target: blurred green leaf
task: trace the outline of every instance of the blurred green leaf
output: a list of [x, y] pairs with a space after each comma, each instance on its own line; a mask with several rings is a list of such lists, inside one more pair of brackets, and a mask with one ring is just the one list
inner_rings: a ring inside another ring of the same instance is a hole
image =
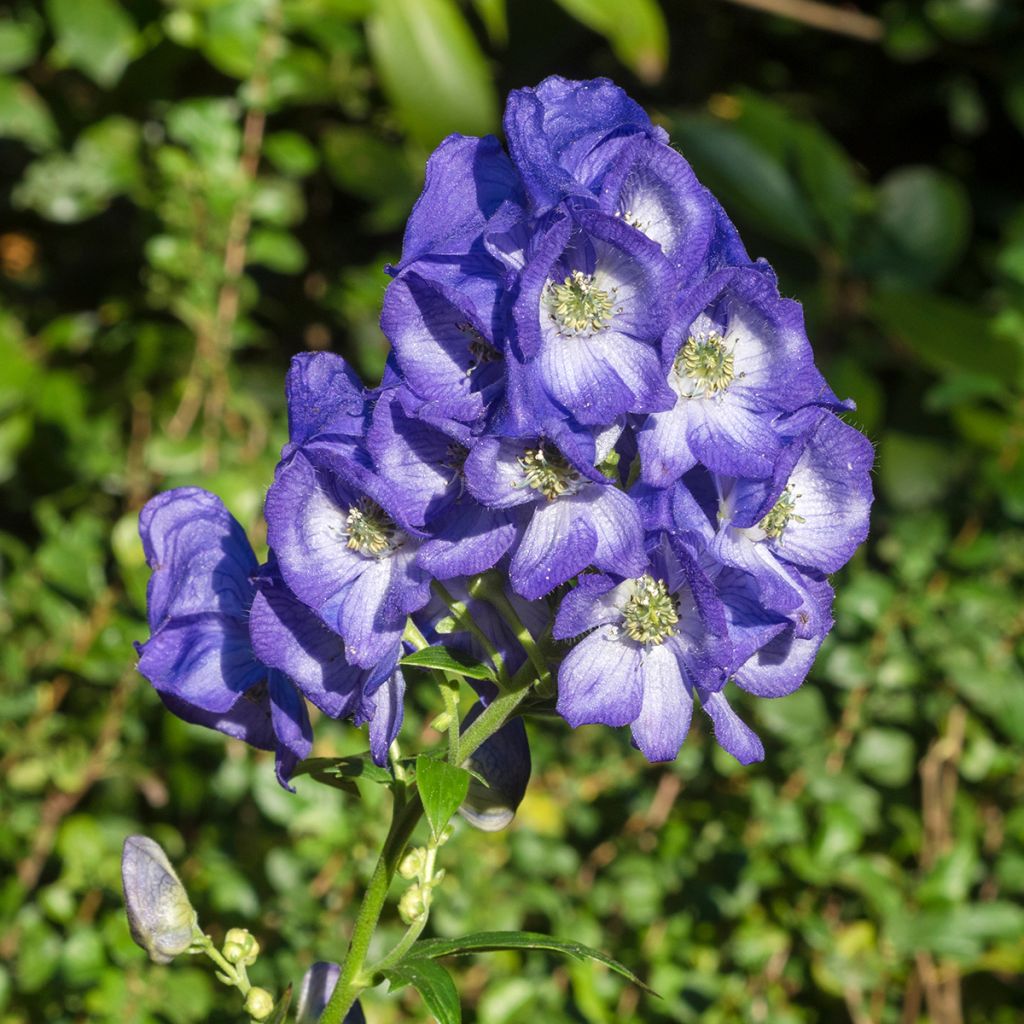
[[924, 365], [939, 372], [968, 373], [977, 376], [985, 375], [1003, 386], [1013, 387], [1021, 376], [1021, 352], [1018, 346], [994, 333], [989, 320], [982, 312], [965, 303], [924, 291], [878, 289], [871, 294], [867, 310], [886, 330], [911, 349], [915, 357]]
[[706, 115], [688, 115], [673, 121], [673, 140], [707, 186], [711, 188], [731, 216], [743, 226], [749, 226], [781, 241], [808, 250], [815, 250], [820, 239], [812, 214], [794, 179], [773, 154], [747, 137], [734, 125]]
[[497, 46], [503, 46], [507, 43], [508, 35], [508, 26], [506, 0], [472, 0], [473, 6], [484, 26], [491, 42]]
[[667, 26], [658, 0], [555, 0], [559, 5], [580, 22], [606, 37], [611, 44], [617, 57], [643, 81], [653, 83], [661, 78], [667, 65], [669, 44]]
[[366, 26], [371, 55], [383, 85], [407, 134], [429, 148], [454, 131], [476, 136], [494, 131], [498, 124], [497, 99], [486, 61], [459, 9], [451, 0], [388, 0], [377, 5]]
[[28, 83], [16, 78], [0, 77], [0, 137], [18, 139], [36, 151], [47, 150], [57, 143], [59, 137], [56, 125], [45, 103]]
[[23, 11], [19, 17], [0, 16], [0, 74], [18, 70], [31, 63], [35, 58], [42, 29], [39, 19], [28, 11]]
[[924, 508], [932, 505], [948, 493], [959, 467], [950, 459], [947, 447], [939, 441], [889, 431], [880, 449], [878, 471], [883, 492], [894, 507], [902, 509]]
[[970, 203], [960, 181], [931, 167], [913, 166], [893, 171], [878, 185], [876, 210], [853, 254], [855, 266], [889, 286], [924, 287], [937, 283], [958, 263], [969, 240], [971, 221]]
[[140, 41], [134, 22], [117, 0], [46, 0], [46, 11], [62, 58], [70, 65], [82, 71], [101, 86], [110, 87], [120, 79], [125, 68], [138, 52]]
[[853, 753], [853, 762], [863, 774], [883, 785], [893, 787], [905, 785], [914, 775], [916, 747], [911, 736], [901, 730], [882, 728], [869, 728], [859, 735]]
[[258, 264], [282, 274], [297, 274], [305, 267], [307, 256], [301, 244], [290, 232], [266, 228], [257, 228], [251, 232], [247, 253], [247, 261], [252, 264]]

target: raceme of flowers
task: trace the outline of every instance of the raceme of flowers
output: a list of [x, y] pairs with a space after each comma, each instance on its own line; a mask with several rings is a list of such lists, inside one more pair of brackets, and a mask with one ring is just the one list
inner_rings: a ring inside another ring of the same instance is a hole
[[[329, 353], [296, 355], [286, 381], [290, 435], [265, 502], [270, 558], [260, 566], [242, 530], [217, 497], [194, 487], [163, 493], [145, 507], [139, 524], [150, 566], [148, 642], [140, 646], [140, 668], [174, 714], [276, 752], [278, 777], [284, 785], [313, 742], [306, 701], [327, 715], [367, 724], [373, 758], [382, 764], [401, 725], [409, 632], [481, 655], [479, 638], [461, 631], [438, 594], [455, 595], [512, 672], [526, 660], [513, 628], [476, 585], [484, 573], [551, 657], [557, 676], [557, 711], [571, 724], [629, 725], [634, 743], [653, 762], [676, 757], [698, 703], [721, 746], [744, 764], [763, 758], [762, 743], [729, 705], [731, 685], [765, 698], [789, 694], [801, 684], [832, 621], [829, 576], [844, 565], [867, 535], [873, 449], [865, 437], [837, 416], [852, 405], [839, 401], [815, 367], [799, 304], [781, 297], [770, 265], [750, 259], [723, 209], [639, 106], [609, 81], [548, 80], [510, 95], [504, 119], [507, 152], [496, 138], [448, 137], [433, 154], [383, 303], [382, 326], [393, 348], [382, 383], [368, 391], [341, 358]], [[515, 720], [476, 754], [500, 776], [499, 789], [521, 797], [530, 765], [522, 723]]]

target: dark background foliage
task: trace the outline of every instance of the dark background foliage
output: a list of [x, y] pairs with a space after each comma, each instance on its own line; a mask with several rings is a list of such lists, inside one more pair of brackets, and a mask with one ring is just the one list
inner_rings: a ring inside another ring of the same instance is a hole
[[[458, 828], [431, 927], [442, 936], [473, 928], [529, 927], [602, 946], [640, 972], [663, 996], [651, 1000], [598, 968], [508, 952], [457, 965], [468, 1021], [642, 1021], [1011, 1024], [1024, 1004], [1024, 820], [1023, 791], [1024, 366], [1024, 16], [1013, 0], [934, 0], [812, 9], [825, 14], [825, 29], [752, 9], [788, 3], [631, 0], [383, 0], [48, 0], [5, 4], [0, 23], [0, 1022], [238, 1020], [238, 1004], [198, 965], [151, 966], [130, 941], [120, 907], [118, 860], [124, 834], [146, 830], [169, 849], [209, 931], [247, 925], [265, 946], [253, 979], [278, 992], [315, 958], [337, 958], [382, 822], [383, 793], [369, 783], [361, 801], [302, 782], [293, 798], [277, 788], [266, 760], [172, 719], [134, 671], [132, 640], [143, 637], [145, 569], [136, 535], [137, 510], [154, 491], [188, 482], [213, 488], [260, 538], [260, 506], [285, 429], [281, 383], [291, 354], [306, 348], [341, 351], [371, 380], [385, 359], [378, 307], [429, 149], [447, 133], [496, 131], [504, 93], [552, 74], [613, 77], [653, 112], [738, 223], [751, 251], [776, 263], [783, 292], [803, 300], [819, 361], [878, 448], [873, 539], [838, 580], [837, 626], [801, 692], [743, 707], [766, 740], [767, 762], [742, 770], [696, 730], [676, 764], [649, 767], [620, 734], [553, 724], [533, 728], [535, 780], [512, 831], [490, 837]], [[374, 1023], [428, 1019], [414, 994], [371, 993], [365, 1004]], [[317, 753], [361, 750], [356, 730], [320, 722]], [[439, 706], [424, 679], [408, 729], [419, 743]]]

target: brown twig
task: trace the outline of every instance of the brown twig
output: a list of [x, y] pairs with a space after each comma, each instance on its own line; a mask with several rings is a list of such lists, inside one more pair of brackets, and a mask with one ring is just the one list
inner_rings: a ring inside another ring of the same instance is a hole
[[815, 0], [728, 0], [732, 3], [800, 22], [810, 27], [855, 38], [867, 42], [880, 42], [884, 36], [884, 27], [881, 19], [847, 7], [838, 7]]

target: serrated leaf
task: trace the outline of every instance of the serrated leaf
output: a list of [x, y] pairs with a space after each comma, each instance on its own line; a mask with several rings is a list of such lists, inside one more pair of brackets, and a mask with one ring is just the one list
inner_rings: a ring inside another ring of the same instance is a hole
[[471, 775], [463, 769], [420, 754], [416, 761], [416, 780], [426, 816], [435, 836], [439, 834], [466, 798]]
[[415, 667], [440, 670], [473, 679], [483, 679], [494, 680], [495, 676], [492, 669], [459, 651], [439, 646], [432, 646], [413, 653], [403, 658], [400, 663], [404, 667]]
[[393, 990], [411, 984], [420, 994], [426, 1006], [439, 1024], [462, 1024], [461, 1006], [455, 984], [446, 969], [426, 958], [408, 958], [396, 966], [384, 972]]
[[562, 953], [581, 960], [589, 959], [601, 963], [650, 994], [659, 995], [623, 964], [598, 950], [578, 942], [564, 942], [540, 933], [521, 931], [496, 931], [476, 933], [454, 939], [433, 939], [421, 940], [414, 944], [410, 952], [410, 958], [427, 958], [432, 959], [452, 955], [464, 955], [481, 952], [518, 949], [535, 949]]

